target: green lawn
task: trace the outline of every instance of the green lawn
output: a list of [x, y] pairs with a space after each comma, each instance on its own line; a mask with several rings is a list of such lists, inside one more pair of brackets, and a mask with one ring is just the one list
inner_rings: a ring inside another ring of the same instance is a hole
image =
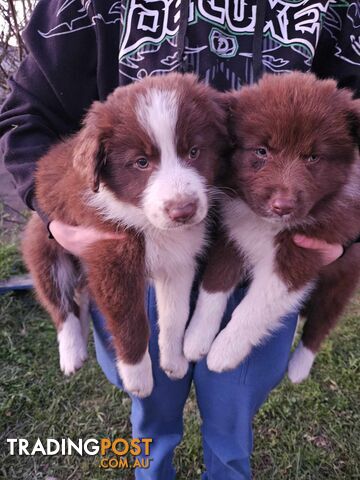
[[[127, 397], [107, 382], [96, 363], [92, 344], [90, 359], [77, 375], [69, 379], [64, 378], [59, 370], [56, 337], [52, 324], [30, 294], [8, 295], [0, 297], [1, 338], [0, 343], [1, 368], [0, 377], [1, 439], [0, 477], [9, 480], [43, 479], [55, 477], [60, 480], [131, 478], [127, 472], [101, 470], [98, 466], [99, 457], [61, 456], [45, 457], [9, 456], [5, 438], [51, 438], [130, 437], [129, 411], [130, 405]], [[347, 479], [360, 479], [360, 398], [359, 377], [360, 325], [360, 294], [349, 307], [341, 326], [326, 343], [315, 366], [311, 380], [300, 386], [292, 386], [286, 378], [280, 387], [274, 392], [255, 420], [255, 449], [253, 459], [254, 477], [258, 480], [281, 479]], [[185, 438], [177, 450], [176, 465], [179, 480], [199, 479], [203, 466], [198, 413], [193, 394], [187, 403], [185, 413]], [[12, 248], [5, 251], [0, 249], [0, 278], [12, 271], [17, 260], [15, 255], [8, 261]]]

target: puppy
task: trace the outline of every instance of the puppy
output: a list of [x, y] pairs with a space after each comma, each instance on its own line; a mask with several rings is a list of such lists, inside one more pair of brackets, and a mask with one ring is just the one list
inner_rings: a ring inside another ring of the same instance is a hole
[[127, 390], [141, 397], [149, 396], [153, 387], [152, 369], [148, 350], [149, 328], [144, 305], [146, 282], [152, 280], [155, 285], [160, 328], [159, 341], [161, 366], [170, 378], [182, 378], [189, 367], [182, 351], [183, 335], [188, 318], [190, 292], [196, 269], [196, 260], [206, 245], [206, 218], [212, 197], [212, 189], [226, 140], [226, 114], [216, 91], [200, 82], [192, 75], [171, 74], [163, 77], [148, 78], [138, 83], [116, 89], [104, 103], [95, 102], [87, 113], [82, 128], [77, 134], [54, 147], [39, 161], [36, 176], [36, 196], [39, 206], [49, 217], [73, 225], [93, 227], [104, 232], [126, 232], [126, 240], [102, 240], [89, 247], [81, 259], [75, 258], [54, 241], [47, 238], [46, 229], [36, 213], [28, 223], [23, 242], [23, 252], [26, 263], [33, 276], [40, 301], [50, 314], [57, 329], [61, 369], [67, 375], [78, 369], [86, 358], [87, 314], [86, 286], [105, 317], [107, 328], [111, 334], [119, 373]]
[[[360, 271], [360, 251], [357, 245], [352, 246], [341, 259], [324, 268], [319, 252], [298, 247], [292, 240], [295, 233], [346, 245], [360, 235], [360, 171], [359, 148], [360, 101], [352, 99], [350, 91], [337, 89], [334, 80], [318, 80], [311, 74], [295, 73], [281, 76], [265, 76], [258, 84], [230, 94], [231, 111], [230, 128], [234, 143], [230, 184], [233, 194], [222, 200], [220, 210], [223, 229], [213, 247], [203, 280], [197, 307], [185, 336], [184, 347], [185, 356], [190, 360], [197, 360], [208, 353], [207, 364], [211, 370], [219, 372], [234, 368], [268, 335], [281, 325], [281, 317], [302, 307], [302, 312], [307, 317], [302, 339], [290, 362], [289, 375], [292, 382], [299, 382], [308, 376], [316, 354], [324, 338], [334, 326], [356, 286]], [[234, 311], [230, 322], [215, 339], [228, 298], [237, 283], [250, 278], [251, 283], [245, 298]]]

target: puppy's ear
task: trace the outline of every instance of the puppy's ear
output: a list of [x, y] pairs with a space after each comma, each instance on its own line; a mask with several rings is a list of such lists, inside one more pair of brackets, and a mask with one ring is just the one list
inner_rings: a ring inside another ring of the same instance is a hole
[[349, 129], [351, 135], [354, 139], [359, 149], [360, 149], [360, 99], [356, 99], [351, 101], [351, 108], [347, 113], [347, 118]]
[[110, 111], [106, 104], [99, 102], [94, 102], [83, 120], [83, 126], [75, 138], [75, 144], [73, 158], [73, 166], [86, 180], [88, 184], [95, 193], [99, 188], [101, 168], [106, 164], [106, 139], [111, 135], [111, 116]]

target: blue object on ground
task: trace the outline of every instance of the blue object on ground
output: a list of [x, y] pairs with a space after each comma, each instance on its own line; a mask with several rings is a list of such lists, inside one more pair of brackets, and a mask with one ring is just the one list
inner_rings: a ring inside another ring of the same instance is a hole
[[30, 275], [19, 275], [21, 276], [10, 277], [9, 279], [0, 281], [0, 295], [6, 293], [10, 291], [24, 291], [29, 290], [33, 288], [33, 282]]

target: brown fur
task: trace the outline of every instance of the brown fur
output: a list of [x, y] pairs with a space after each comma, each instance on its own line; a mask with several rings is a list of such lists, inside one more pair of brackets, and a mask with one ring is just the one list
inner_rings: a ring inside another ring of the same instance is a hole
[[97, 305], [107, 320], [107, 327], [115, 339], [121, 334], [122, 340], [117, 342], [116, 347], [118, 357], [131, 364], [137, 363], [142, 357], [147, 348], [149, 337], [149, 328], [144, 306], [146, 273], [145, 268], [143, 238], [135, 237], [134, 232], [129, 232], [126, 241], [108, 240], [94, 243], [87, 251], [84, 258], [87, 268], [88, 284]]
[[[195, 76], [174, 74], [163, 77], [149, 78], [145, 81], [116, 89], [108, 98], [105, 103], [95, 102], [91, 107], [78, 134], [56, 145], [39, 161], [36, 176], [36, 195], [39, 207], [52, 219], [56, 219], [71, 225], [92, 226], [104, 232], [126, 231], [110, 221], [105, 221], [97, 211], [86, 203], [86, 192], [98, 191], [100, 179], [118, 199], [133, 205], [138, 205], [150, 175], [160, 162], [159, 153], [138, 123], [135, 112], [136, 99], [148, 87], [175, 89], [180, 94], [177, 154], [184, 155], [184, 162], [190, 161], [187, 157], [190, 148], [194, 145], [205, 145], [194, 166], [210, 184], [214, 183], [219, 161], [219, 152], [226, 137], [225, 113], [216, 91], [198, 82]], [[117, 356], [128, 364], [137, 363], [143, 356], [148, 344], [149, 330], [144, 304], [145, 279], [144, 238], [133, 230], [126, 230], [127, 240], [103, 240], [88, 248], [81, 262], [68, 253], [54, 240], [47, 239], [47, 232], [36, 213], [28, 224], [23, 241], [23, 251], [26, 264], [33, 275], [39, 299], [50, 314], [59, 332], [69, 312], [77, 313], [77, 306], [73, 299], [81, 278], [86, 270], [90, 292], [100, 309], [104, 313], [108, 329], [112, 335]], [[54, 276], [54, 266], [64, 259], [72, 265], [75, 279], [72, 285], [67, 285], [68, 290], [65, 305]], [[140, 174], [133, 159], [145, 154], [151, 159], [151, 168]]]
[[302, 341], [311, 351], [316, 352], [320, 349], [322, 342], [335, 326], [346, 305], [357, 288], [360, 274], [360, 244], [355, 244], [349, 248], [344, 256], [332, 264], [323, 269], [319, 275], [316, 288], [302, 310], [302, 314], [306, 319], [303, 331]]
[[[319, 81], [311, 74], [294, 73], [281, 76], [267, 75], [258, 84], [229, 94], [231, 108], [230, 129], [234, 150], [226, 186], [231, 188], [233, 196], [242, 198], [257, 215], [273, 220], [277, 217], [273, 209], [275, 202], [291, 207], [291, 213], [275, 240], [277, 246], [276, 267], [278, 273], [288, 286], [289, 291], [299, 289], [312, 280], [318, 280], [317, 287], [304, 308], [307, 319], [302, 342], [315, 353], [327, 334], [334, 326], [356, 286], [360, 275], [360, 262], [359, 247], [351, 247], [341, 259], [326, 267], [322, 267], [322, 259], [316, 251], [295, 246], [292, 235], [299, 233], [335, 244], [347, 245], [360, 235], [360, 176], [354, 169], [360, 169], [359, 149], [360, 135], [360, 100], [354, 100], [350, 91], [337, 89], [334, 80]], [[223, 282], [219, 277], [219, 272], [223, 272], [225, 262], [229, 278], [241, 279], [242, 273], [238, 271], [234, 250], [222, 242], [216, 255], [210, 258], [205, 287], [209, 291], [224, 290]], [[355, 195], [351, 198], [343, 194], [343, 188], [352, 182]], [[260, 157], [255, 152], [260, 147], [267, 147], [267, 160]], [[306, 161], [313, 154], [319, 159], [313, 163]], [[245, 265], [242, 258], [239, 265]]]
[[202, 281], [202, 285], [207, 292], [212, 293], [219, 291], [229, 291], [236, 284], [247, 279], [247, 271], [245, 259], [237, 249], [235, 244], [229, 239], [225, 231], [219, 227], [208, 253], [209, 261], [205, 270]]

